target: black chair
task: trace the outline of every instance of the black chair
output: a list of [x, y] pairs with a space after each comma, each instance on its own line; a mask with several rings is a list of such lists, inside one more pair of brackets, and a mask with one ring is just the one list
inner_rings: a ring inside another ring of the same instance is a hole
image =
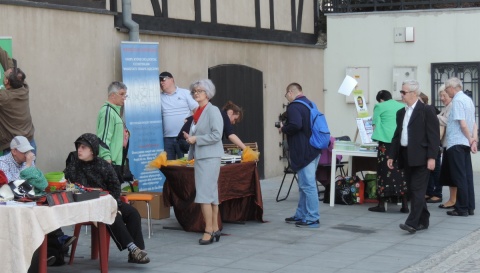
[[[290, 167], [290, 163], [288, 163], [287, 167], [284, 168], [284, 176], [281, 183], [280, 187], [277, 194], [276, 201], [279, 202], [287, 199], [291, 190], [293, 183], [296, 180], [298, 184], [298, 180], [296, 172], [291, 169]], [[286, 194], [285, 197], [281, 198], [279, 198], [283, 185], [288, 174], [293, 174], [293, 176], [290, 185]]]

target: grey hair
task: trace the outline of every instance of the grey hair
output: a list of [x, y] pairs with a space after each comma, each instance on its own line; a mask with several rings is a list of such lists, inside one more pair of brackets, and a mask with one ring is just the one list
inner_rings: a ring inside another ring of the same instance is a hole
[[445, 92], [445, 88], [446, 90], [445, 85], [446, 84], [442, 84], [439, 88], [438, 90], [438, 94], [442, 94], [440, 93]]
[[460, 79], [456, 77], [451, 77], [453, 78], [449, 78], [445, 83], [445, 88], [451, 87], [456, 88], [460, 88], [461, 91], [463, 89], [463, 85], [461, 80]]
[[205, 89], [206, 95], [209, 100], [213, 98], [216, 92], [215, 86], [214, 86], [213, 82], [209, 79], [202, 79], [196, 81], [191, 84], [189, 89], [191, 92], [198, 87], [201, 87]]
[[417, 96], [420, 96], [421, 90], [420, 92], [419, 85], [418, 81], [414, 80], [406, 80], [402, 83], [402, 87], [404, 85], [408, 85], [409, 90], [407, 91], [414, 92], [415, 92]]
[[127, 91], [127, 87], [126, 86], [123, 82], [115, 81], [108, 86], [108, 96], [110, 96], [111, 94], [118, 93], [121, 89], [125, 89], [123, 90]]

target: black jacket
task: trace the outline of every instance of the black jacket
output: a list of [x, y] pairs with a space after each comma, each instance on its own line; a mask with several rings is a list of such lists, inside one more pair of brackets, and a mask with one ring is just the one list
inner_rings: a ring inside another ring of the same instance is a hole
[[392, 141], [392, 147], [389, 152], [389, 157], [398, 160], [399, 168], [403, 169], [406, 163], [409, 166], [421, 166], [426, 165], [429, 158], [436, 159], [439, 151], [440, 142], [439, 127], [439, 122], [433, 106], [423, 104], [422, 102], [418, 101], [411, 115], [408, 126], [408, 135], [407, 158], [403, 158], [400, 149], [401, 145], [400, 143], [404, 118], [406, 111], [404, 107], [397, 112], [396, 120], [397, 126]]
[[[305, 167], [310, 163], [320, 154], [321, 150], [317, 149], [310, 145], [309, 141], [311, 133], [310, 111], [304, 104], [292, 102], [287, 106], [287, 123], [282, 128], [282, 132], [287, 135], [287, 139], [289, 154], [289, 162], [292, 170], [297, 171]], [[309, 104], [312, 103], [304, 96], [297, 98]]]

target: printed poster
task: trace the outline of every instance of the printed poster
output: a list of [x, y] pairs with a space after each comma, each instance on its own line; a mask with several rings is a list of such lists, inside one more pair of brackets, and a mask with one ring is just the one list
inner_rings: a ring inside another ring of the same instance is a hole
[[369, 116], [367, 106], [366, 99], [365, 99], [363, 90], [354, 90], [352, 93], [357, 111], [357, 116], [360, 118], [364, 118]]
[[122, 71], [123, 81], [127, 87], [127, 91], [128, 97], [125, 103], [125, 117], [126, 125], [131, 134], [128, 156], [131, 170], [135, 178], [139, 180], [139, 191], [143, 191], [162, 192], [165, 177], [160, 170], [147, 170], [146, 167], [149, 162], [156, 158], [159, 153], [164, 150], [163, 135], [163, 126], [161, 112], [161, 103], [159, 79], [158, 43], [121, 42], [121, 49]]

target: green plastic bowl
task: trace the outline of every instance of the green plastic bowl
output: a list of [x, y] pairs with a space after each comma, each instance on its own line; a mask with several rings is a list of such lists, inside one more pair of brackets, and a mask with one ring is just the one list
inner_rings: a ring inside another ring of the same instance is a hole
[[64, 178], [64, 173], [62, 172], [51, 172], [44, 174], [44, 175], [47, 181], [52, 182], [58, 182]]

